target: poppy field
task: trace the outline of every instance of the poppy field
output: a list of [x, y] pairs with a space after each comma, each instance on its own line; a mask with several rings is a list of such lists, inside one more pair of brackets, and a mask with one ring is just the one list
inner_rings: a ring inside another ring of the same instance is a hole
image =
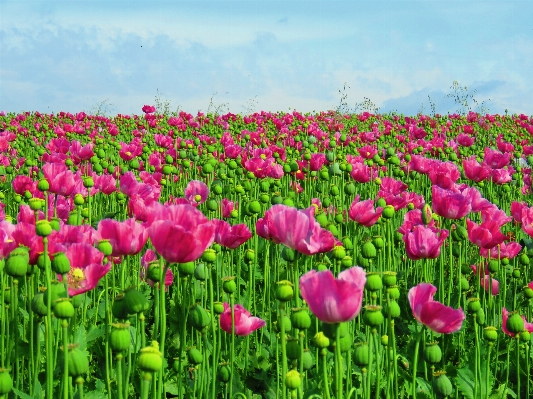
[[0, 113], [0, 398], [126, 399], [131, 398], [265, 398], [300, 399], [441, 398], [496, 399], [533, 397], [533, 266], [533, 204], [532, 197], [533, 117], [525, 115], [455, 114], [411, 117], [397, 114], [343, 114], [333, 111], [309, 114], [260, 112], [247, 115], [188, 113], [162, 114], [146, 104], [139, 115], [100, 116], [84, 114]]

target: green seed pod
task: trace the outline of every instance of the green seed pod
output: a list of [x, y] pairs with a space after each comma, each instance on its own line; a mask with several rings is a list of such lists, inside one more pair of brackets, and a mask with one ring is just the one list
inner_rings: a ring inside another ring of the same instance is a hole
[[194, 271], [194, 275], [195, 279], [201, 281], [205, 281], [207, 277], [207, 272], [206, 267], [204, 263], [200, 263], [195, 267]]
[[13, 387], [13, 382], [12, 378], [9, 373], [9, 370], [7, 369], [0, 368], [0, 396], [2, 396], [6, 395], [12, 391]]
[[73, 317], [75, 313], [75, 310], [70, 298], [60, 298], [54, 301], [53, 311], [55, 316], [59, 319], [69, 319]]
[[396, 285], [397, 281], [397, 276], [396, 278], [397, 273], [392, 271], [387, 271], [383, 273], [382, 278], [383, 285], [386, 287], [391, 287]]
[[189, 262], [185, 263], [179, 263], [178, 266], [178, 272], [183, 276], [189, 276], [194, 274], [195, 270], [195, 266], [194, 262]]
[[24, 276], [27, 274], [29, 266], [29, 253], [28, 248], [24, 247], [17, 247], [10, 253], [5, 263], [4, 271], [8, 275], [14, 278], [19, 278]]
[[289, 281], [287, 280], [284, 280], [277, 282], [275, 293], [276, 295], [276, 299], [282, 302], [286, 302], [291, 300], [294, 296], [293, 284]]
[[261, 208], [261, 203], [255, 199], [248, 204], [248, 208], [251, 214], [257, 214], [261, 213], [262, 209]]
[[99, 241], [98, 246], [97, 244], [97, 249], [101, 252], [106, 256], [110, 256], [112, 254], [113, 250], [111, 243], [106, 239]]
[[222, 302], [214, 302], [213, 304], [213, 308], [214, 314], [220, 315], [221, 314], [224, 312], [224, 306]]
[[369, 363], [369, 348], [367, 343], [366, 342], [362, 342], [355, 345], [354, 354], [354, 360], [355, 364], [361, 367], [367, 366]]
[[384, 247], [384, 242], [383, 238], [378, 236], [379, 237], [374, 237], [374, 239], [372, 241], [373, 244], [376, 249], [383, 249]]
[[390, 313], [391, 318], [396, 318], [400, 316], [401, 310], [399, 304], [394, 300], [390, 300], [392, 301], [386, 302], [384, 307], [383, 310], [384, 314], [388, 317]]
[[[62, 298], [66, 298], [68, 295], [67, 291], [66, 291], [64, 283], [57, 281], [52, 281], [52, 282], [49, 288], [51, 293], [51, 302], [52, 306], [57, 299]], [[47, 298], [48, 298], [47, 289], [44, 293], [44, 301], [45, 305], [48, 305]]]
[[45, 255], [44, 253], [40, 253], [37, 259], [37, 267], [41, 270], [45, 271], [47, 267], [51, 267], [51, 262], [50, 258], [48, 254]]
[[[216, 200], [211, 199], [206, 202], [206, 206], [209, 211], [216, 211], [218, 208], [218, 204]], [[219, 187], [221, 186], [217, 186], [215, 187]]]
[[213, 263], [216, 261], [217, 255], [215, 251], [211, 248], [207, 248], [209, 249], [206, 249], [202, 256], [202, 260], [208, 263]]
[[462, 291], [466, 291], [470, 288], [468, 280], [464, 277], [461, 277], [461, 278], [460, 282]]
[[371, 241], [368, 241], [363, 245], [361, 253], [362, 255], [365, 259], [372, 259], [377, 257], [377, 251], [374, 245]]
[[222, 287], [225, 293], [230, 294], [234, 294], [232, 293], [236, 292], [237, 288], [235, 281], [235, 276], [230, 276], [232, 277], [226, 277], [222, 278]]
[[324, 227], [329, 223], [327, 215], [324, 213], [319, 213], [319, 214], [315, 216], [315, 219], [319, 224], [322, 228], [326, 228]]
[[327, 348], [330, 344], [330, 339], [323, 333], [325, 332], [319, 332], [314, 336], [313, 340], [314, 344], [319, 348]]
[[69, 347], [68, 352], [68, 372], [70, 376], [75, 377], [79, 376], [88, 372], [89, 367], [89, 363], [88, 358], [86, 352], [78, 348], [76, 344]]
[[350, 256], [346, 256], [341, 260], [340, 264], [343, 269], [351, 268], [353, 265], [353, 258]]
[[191, 348], [188, 352], [187, 357], [188, 355], [188, 359], [191, 364], [196, 365], [201, 364], [203, 360], [203, 356], [201, 352], [196, 348]]
[[51, 260], [51, 265], [52, 269], [55, 273], [63, 275], [69, 272], [71, 268], [70, 261], [66, 255], [62, 252], [58, 252], [53, 255], [54, 257], [52, 261]]
[[276, 332], [281, 332], [281, 328], [283, 328], [284, 332], [289, 332], [292, 328], [292, 324], [290, 319], [288, 316], [284, 315], [281, 320], [281, 323], [279, 319], [274, 322], [274, 328]]
[[300, 355], [300, 346], [297, 338], [292, 338], [287, 341], [286, 347], [286, 351], [287, 357], [291, 360], [299, 359]]
[[114, 352], [126, 352], [130, 347], [131, 342], [130, 329], [129, 331], [130, 325], [129, 323], [116, 323], [118, 324], [113, 324], [111, 332], [109, 341], [111, 348]]
[[512, 277], [516, 279], [519, 279], [521, 276], [521, 270], [518, 268], [514, 268], [512, 272]]
[[331, 252], [332, 257], [337, 260], [341, 260], [346, 256], [346, 252], [343, 246], [335, 246]]
[[34, 313], [39, 316], [43, 317], [47, 315], [47, 307], [44, 302], [44, 293], [42, 292], [37, 292], [32, 299], [31, 304], [31, 308]]
[[395, 211], [393, 206], [391, 205], [386, 205], [383, 210], [382, 212], [382, 216], [386, 219], [390, 219], [395, 216], [394, 215]]
[[161, 278], [161, 267], [159, 261], [153, 261], [151, 262], [150, 262], [147, 269], [146, 276], [149, 280], [151, 280], [155, 282], [159, 282]]
[[510, 315], [509, 316], [506, 323], [506, 327], [509, 332], [515, 334], [519, 333], [523, 331], [525, 326], [524, 321], [521, 316], [517, 313], [514, 313]]
[[124, 298], [124, 294], [120, 294], [115, 297], [115, 298], [112, 305], [112, 312], [113, 316], [117, 319], [122, 320], [126, 319], [128, 316], [128, 312], [126, 307]]
[[322, 323], [323, 331], [326, 336], [332, 340], [335, 340], [337, 334], [339, 334], [340, 338], [342, 338], [349, 334], [348, 324], [344, 322], [338, 324]]
[[228, 366], [228, 365], [225, 364], [220, 366], [219, 367], [217, 371], [217, 378], [220, 382], [227, 383], [229, 382], [231, 374], [231, 370]]
[[489, 326], [484, 328], [483, 336], [485, 340], [489, 341], [489, 343], [493, 343], [493, 342], [497, 341], [498, 337], [498, 330], [497, 328], [492, 326]]
[[479, 298], [469, 298], [468, 300], [467, 307], [467, 311], [472, 314], [476, 313], [477, 311], [481, 309], [481, 304]]
[[[353, 343], [353, 338], [351, 334], [347, 334], [347, 335], [339, 339], [340, 349], [341, 353], [346, 353], [352, 347]], [[328, 349], [332, 352], [334, 351], [334, 348], [332, 344]]]
[[527, 330], [525, 330], [520, 333], [519, 334], [519, 338], [521, 342], [530, 342], [531, 340], [531, 333]]
[[124, 303], [126, 311], [130, 314], [137, 314], [143, 312], [149, 308], [149, 304], [147, 298], [143, 294], [133, 287], [125, 289], [124, 296]]
[[380, 325], [384, 322], [384, 318], [383, 314], [381, 310], [381, 306], [371, 305], [367, 305], [363, 314], [363, 320], [365, 324], [371, 327], [376, 327]]
[[366, 280], [365, 289], [372, 292], [378, 291], [382, 289], [383, 287], [383, 283], [381, 277], [378, 273], [370, 272], [366, 274]]
[[442, 351], [440, 347], [437, 342], [430, 342], [432, 343], [427, 343], [424, 352], [424, 360], [428, 363], [432, 364], [436, 364], [440, 362], [442, 359]]
[[440, 396], [445, 397], [452, 395], [454, 391], [453, 387], [451, 382], [444, 371], [441, 371], [434, 374], [435, 377], [434, 382], [435, 390]]
[[352, 240], [348, 237], [346, 236], [342, 238], [342, 243], [345, 249], [349, 251], [353, 250], [353, 245]]
[[527, 254], [526, 253], [522, 253], [519, 258], [519, 263], [525, 266], [526, 266], [530, 264], [530, 260]]
[[249, 263], [254, 261], [255, 259], [255, 254], [254, 250], [250, 249], [247, 249], [244, 254], [244, 260]]
[[301, 379], [299, 374], [298, 371], [297, 371], [293, 369], [288, 372], [285, 377], [285, 384], [287, 388], [291, 390], [295, 390], [299, 388], [301, 385]]
[[400, 295], [400, 291], [398, 287], [396, 286], [392, 286], [387, 289], [388, 295], [389, 293], [389, 298], [395, 300], [399, 299]]
[[141, 349], [140, 352], [137, 363], [137, 365], [141, 371], [149, 372], [151, 373], [158, 372], [163, 366], [163, 360], [161, 352], [159, 350], [159, 346], [157, 341], [152, 341], [152, 345]]
[[483, 308], [481, 308], [475, 313], [476, 317], [476, 323], [481, 326], [483, 326], [485, 323], [485, 313]]
[[37, 187], [39, 191], [44, 192], [44, 191], [48, 191], [50, 187], [48, 181], [44, 178], [43, 178], [39, 180], [38, 185]]
[[303, 369], [306, 370], [308, 370], [312, 368], [315, 364], [312, 353], [311, 352], [309, 349], [304, 349], [303, 355], [302, 358]]
[[287, 262], [292, 262], [296, 259], [298, 258], [298, 252], [288, 247], [284, 246], [283, 246], [281, 255], [282, 259], [286, 261]]
[[207, 327], [211, 323], [211, 318], [209, 314], [204, 308], [197, 304], [190, 308], [188, 321], [194, 328], [200, 331]]

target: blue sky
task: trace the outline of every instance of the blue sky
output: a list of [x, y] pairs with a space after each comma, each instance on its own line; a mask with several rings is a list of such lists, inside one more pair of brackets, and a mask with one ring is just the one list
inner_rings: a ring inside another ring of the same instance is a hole
[[158, 92], [161, 103], [169, 102], [171, 111], [178, 109], [193, 113], [216, 109], [240, 114], [250, 111], [324, 111], [339, 107], [343, 86], [347, 106], [352, 109], [367, 97], [383, 112], [394, 111], [408, 115], [432, 112], [428, 94], [438, 113], [454, 112], [459, 108], [449, 96], [455, 80], [491, 113], [533, 113], [533, 44], [533, 1], [290, 1], [62, 1], [0, 1], [0, 111], [95, 112], [99, 104], [110, 114], [141, 114], [143, 104], [154, 105]]

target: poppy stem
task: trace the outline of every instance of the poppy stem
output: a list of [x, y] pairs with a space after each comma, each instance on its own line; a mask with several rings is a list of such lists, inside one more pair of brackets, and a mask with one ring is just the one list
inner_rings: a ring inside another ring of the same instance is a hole
[[413, 366], [413, 372], [412, 391], [412, 395], [413, 399], [416, 399], [417, 376], [417, 370], [419, 353], [419, 349], [420, 343], [423, 333], [423, 327], [421, 327], [420, 331], [416, 331], [416, 340], [414, 357]]

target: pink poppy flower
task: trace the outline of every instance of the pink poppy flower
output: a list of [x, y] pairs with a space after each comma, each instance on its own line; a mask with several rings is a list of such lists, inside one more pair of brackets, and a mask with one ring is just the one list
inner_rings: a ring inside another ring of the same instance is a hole
[[469, 198], [464, 196], [460, 193], [444, 189], [438, 186], [434, 185], [432, 187], [432, 209], [440, 216], [449, 219], [460, 219], [470, 213], [471, 209], [471, 204]]
[[[108, 273], [111, 268], [111, 264], [109, 261], [106, 265], [102, 265], [102, 261], [104, 257], [102, 253], [92, 246], [84, 243], [74, 243], [66, 249], [65, 254], [70, 261], [71, 269], [68, 274], [68, 290], [69, 296], [74, 296], [92, 290], [97, 286], [100, 279]], [[60, 281], [62, 276], [58, 275]]]
[[366, 227], [369, 227], [374, 225], [382, 214], [383, 209], [381, 206], [374, 210], [374, 201], [370, 199], [363, 201], [359, 201], [361, 195], [357, 195], [356, 197], [350, 206], [349, 211], [349, 217], [356, 222]]
[[515, 223], [521, 224], [522, 222], [522, 210], [528, 208], [528, 204], [527, 203], [523, 201], [519, 202], [516, 201], [512, 201], [511, 204], [510, 211]]
[[89, 143], [83, 146], [78, 140], [73, 140], [70, 146], [70, 152], [73, 159], [75, 163], [79, 163], [82, 161], [88, 160], [95, 155], [93, 151], [94, 143]]
[[331, 251], [335, 245], [335, 241], [332, 233], [320, 227], [320, 224], [314, 219], [315, 206], [302, 210], [280, 204], [273, 206], [265, 212], [264, 217], [259, 219], [256, 224], [256, 231], [259, 236], [267, 239], [271, 239], [276, 243], [282, 243], [288, 247], [307, 255]]
[[233, 315], [234, 313], [234, 323], [232, 323], [232, 313], [230, 305], [228, 303], [224, 303], [224, 312], [220, 316], [220, 325], [221, 329], [230, 334], [232, 333], [232, 328], [236, 336], [246, 336], [266, 325], [266, 321], [257, 317], [251, 316], [250, 312], [245, 309], [242, 305], [238, 304], [234, 306]]
[[433, 297], [437, 290], [437, 288], [431, 284], [427, 283], [421, 283], [410, 289], [408, 296], [413, 315], [418, 322], [423, 324], [435, 332], [447, 334], [459, 331], [465, 318], [465, 315], [462, 309], [454, 309], [434, 300]]
[[158, 253], [167, 261], [173, 263], [184, 263], [196, 260], [202, 255], [206, 248], [212, 244], [214, 239], [215, 227], [213, 223], [204, 216], [201, 212], [191, 205], [185, 204], [166, 206], [161, 205], [155, 213], [150, 216], [152, 221], [148, 231], [152, 244]]
[[507, 169], [504, 168], [500, 169], [496, 169], [492, 170], [491, 178], [494, 183], [498, 185], [502, 185], [511, 181], [512, 181], [512, 179], [511, 172]]
[[[514, 338], [516, 334], [509, 331], [506, 326], [507, 321], [509, 317], [510, 313], [506, 308], [502, 308], [502, 329], [504, 333]], [[525, 317], [526, 316], [521, 316], [524, 322], [524, 330], [533, 333], [533, 323], [529, 323]]]
[[481, 193], [476, 188], [472, 187], [468, 187], [461, 192], [465, 197], [469, 198], [472, 208], [472, 212], [476, 213], [493, 206], [491, 202], [486, 199], [482, 197]]
[[151, 113], [155, 113], [156, 109], [155, 106], [144, 105], [142, 108], [142, 110], [143, 112], [148, 114]]
[[480, 285], [485, 289], [488, 294], [489, 292], [489, 288], [493, 296], [496, 296], [499, 292], [499, 281], [491, 277], [486, 267], [483, 274], [478, 274], [476, 265], [471, 265], [472, 270], [476, 276], [479, 276], [480, 280]]
[[488, 178], [491, 174], [492, 170], [488, 167], [484, 165], [479, 164], [475, 156], [471, 156], [470, 158], [464, 159], [462, 163], [465, 175], [468, 179], [476, 182], [480, 182]]
[[18, 175], [12, 180], [12, 185], [14, 192], [20, 195], [24, 195], [26, 191], [28, 191], [32, 193], [35, 191], [36, 187], [37, 184], [28, 176], [24, 175]]
[[302, 297], [307, 303], [310, 309], [317, 318], [323, 322], [328, 323], [338, 323], [352, 320], [359, 314], [362, 306], [363, 294], [364, 287], [366, 283], [366, 272], [360, 267], [355, 266], [339, 273], [338, 280], [334, 278], [332, 273], [328, 270], [318, 272], [313, 270], [301, 276], [299, 284]]
[[510, 161], [511, 154], [509, 153], [503, 154], [499, 151], [486, 147], [484, 153], [483, 161], [483, 165], [485, 165], [492, 169], [500, 169], [508, 165]]
[[481, 211], [481, 219], [482, 223], [489, 221], [495, 222], [497, 225], [501, 227], [513, 220], [512, 217], [508, 216], [504, 211], [500, 209], [495, 205], [491, 203], [491, 206], [488, 206]]
[[517, 242], [513, 242], [507, 243], [503, 242], [498, 246], [488, 249], [480, 248], [480, 255], [486, 258], [496, 259], [500, 258], [501, 259], [512, 259], [516, 257], [523, 247]]
[[466, 147], [471, 147], [474, 143], [475, 139], [463, 133], [462, 133], [457, 136], [457, 141], [459, 145]]
[[405, 244], [406, 252], [408, 257], [413, 260], [428, 259], [436, 259], [440, 254], [441, 246], [449, 234], [449, 231], [445, 229], [439, 230], [438, 229], [421, 225], [417, 225], [408, 233], [404, 234], [402, 238]]
[[6, 258], [11, 252], [14, 249], [18, 246], [17, 242], [13, 239], [13, 233], [15, 230], [16, 226], [9, 222], [4, 220], [0, 221], [0, 259]]
[[144, 246], [148, 238], [148, 233], [144, 226], [135, 220], [130, 218], [122, 222], [112, 219], [104, 219], [99, 222], [96, 234], [96, 241], [109, 240], [110, 243], [113, 249], [112, 256], [134, 255], [140, 252]]
[[215, 226], [215, 235], [214, 242], [231, 249], [235, 249], [247, 241], [253, 236], [246, 224], [240, 224], [232, 226], [225, 221], [217, 219], [212, 220]]
[[206, 184], [201, 181], [195, 180], [190, 181], [185, 189], [185, 197], [190, 204], [196, 207], [200, 204], [204, 203], [207, 199], [209, 195], [209, 189]]
[[227, 199], [228, 198], [223, 198], [221, 203], [222, 211], [222, 216], [223, 218], [227, 218], [231, 217], [231, 213], [235, 208], [235, 204], [234, 202]]
[[437, 185], [445, 189], [450, 189], [454, 186], [456, 182], [460, 177], [460, 173], [457, 167], [454, 163], [450, 162], [436, 162], [430, 170], [429, 173], [429, 177], [433, 185]]
[[481, 248], [488, 249], [500, 244], [508, 237], [500, 231], [500, 226], [496, 222], [492, 221], [487, 221], [479, 225], [467, 218], [467, 228], [469, 240], [475, 245]]
[[[383, 177], [380, 184], [379, 193], [390, 194], [394, 196], [399, 195], [409, 187], [403, 182], [389, 177]], [[382, 196], [384, 195], [379, 195]]]
[[66, 165], [57, 163], [47, 163], [42, 168], [43, 173], [50, 186], [49, 191], [51, 193], [61, 195], [66, 197], [71, 195], [75, 188], [77, 182], [74, 173], [67, 168]]
[[351, 177], [356, 181], [359, 183], [365, 183], [369, 182], [372, 176], [372, 171], [370, 167], [361, 162], [352, 162], [351, 165], [352, 165], [352, 169], [350, 173]]

